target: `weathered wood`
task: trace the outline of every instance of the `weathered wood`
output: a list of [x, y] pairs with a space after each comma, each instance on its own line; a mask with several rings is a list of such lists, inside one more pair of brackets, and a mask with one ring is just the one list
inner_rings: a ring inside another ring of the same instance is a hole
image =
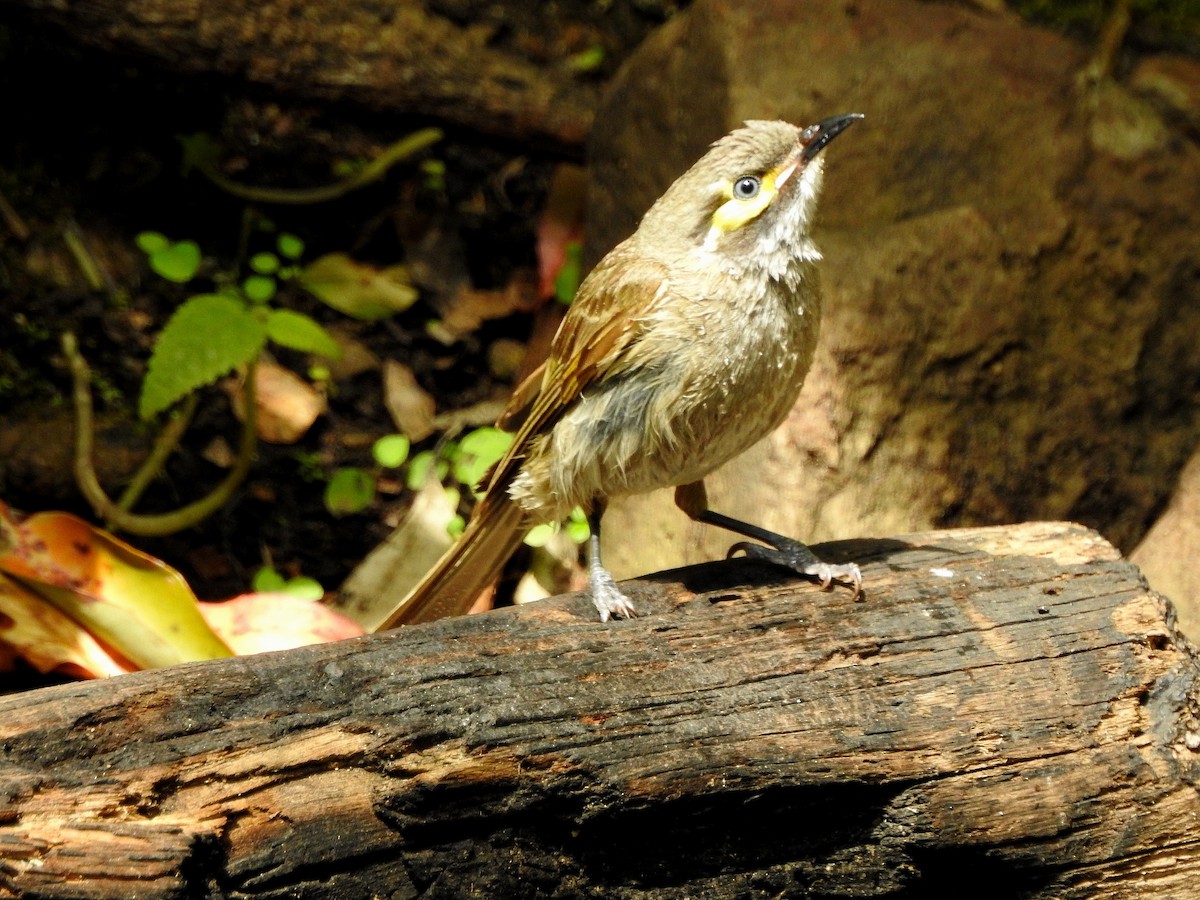
[[644, 618], [600, 625], [584, 598], [574, 597], [352, 641], [29, 692], [0, 701], [0, 896], [44, 898], [534, 896], [584, 897], [883, 896], [980, 896], [1087, 897], [1193, 897], [1200, 872], [1200, 723], [1196, 656], [1174, 628], [1171, 608], [1096, 534], [1069, 524], [1034, 524], [827, 545], [826, 556], [862, 560], [869, 590], [861, 603], [747, 562], [727, 562], [657, 575], [630, 584]]
[[[108, 51], [131, 53], [180, 72], [224, 75], [271, 88], [279, 97], [345, 102], [388, 114], [407, 113], [430, 115], [486, 133], [578, 151], [590, 127], [598, 92], [595, 82], [575, 76], [563, 60], [543, 65], [492, 45], [488, 16], [479, 9], [466, 10], [464, 22], [439, 14], [419, 0], [312, 2], [305, 0], [270, 0], [249, 4], [236, 0], [94, 0], [84, 3], [61, 3], [56, 0], [7, 0], [63, 26], [75, 39]], [[552, 12], [541, 16], [550, 32], [557, 24]]]

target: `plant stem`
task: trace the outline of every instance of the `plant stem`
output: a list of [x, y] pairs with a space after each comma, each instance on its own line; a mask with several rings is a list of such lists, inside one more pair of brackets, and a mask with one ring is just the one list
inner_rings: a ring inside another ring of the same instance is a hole
[[186, 397], [181, 410], [167, 421], [156, 439], [149, 455], [130, 480], [117, 502], [117, 506], [126, 512], [130, 512], [152, 480], [160, 473], [170, 455], [178, 445], [191, 422], [198, 402], [198, 396], [194, 391]]
[[[249, 364], [244, 385], [246, 409], [238, 455], [233, 467], [222, 481], [205, 497], [169, 513], [141, 515], [130, 512], [111, 500], [99, 482], [93, 464], [94, 442], [94, 420], [89, 367], [79, 351], [75, 335], [65, 331], [61, 337], [61, 345], [72, 374], [76, 430], [73, 468], [77, 485], [96, 513], [110, 528], [144, 536], [163, 536], [194, 526], [229, 502], [234, 492], [248, 474], [257, 445], [256, 428], [255, 380], [256, 360]], [[155, 473], [151, 472], [144, 478], [148, 481]]]
[[439, 129], [427, 128], [419, 130], [392, 144], [357, 173], [344, 180], [319, 187], [290, 189], [245, 185], [231, 180], [210, 165], [196, 165], [200, 172], [219, 188], [237, 197], [253, 202], [284, 204], [310, 204], [336, 199], [380, 178], [394, 165], [412, 156], [441, 139], [443, 135]]

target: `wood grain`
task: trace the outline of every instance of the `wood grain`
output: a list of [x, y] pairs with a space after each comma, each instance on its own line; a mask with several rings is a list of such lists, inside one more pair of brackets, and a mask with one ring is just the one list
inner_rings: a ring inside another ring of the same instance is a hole
[[357, 640], [35, 691], [0, 701], [0, 897], [557, 897], [958, 896], [965, 871], [986, 897], [1191, 897], [1200, 871], [1196, 657], [1173, 626], [1172, 611], [1098, 535], [1073, 524], [1040, 523], [826, 545], [826, 557], [863, 562], [868, 590], [862, 602], [739, 560], [663, 573], [627, 585], [644, 617], [601, 626], [586, 599], [576, 596]]

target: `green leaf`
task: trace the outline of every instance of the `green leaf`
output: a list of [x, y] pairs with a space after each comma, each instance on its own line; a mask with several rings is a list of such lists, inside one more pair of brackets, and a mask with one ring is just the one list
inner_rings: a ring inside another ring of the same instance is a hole
[[400, 467], [407, 459], [410, 449], [410, 440], [405, 434], [393, 434], [384, 436], [375, 442], [372, 449], [374, 459], [382, 466], [390, 468]]
[[461, 439], [452, 461], [452, 474], [457, 481], [465, 485], [473, 487], [479, 483], [489, 468], [501, 458], [513, 440], [512, 434], [493, 427], [482, 427], [470, 432]]
[[375, 484], [369, 473], [359, 468], [346, 467], [335, 470], [326, 488], [324, 499], [325, 506], [336, 517], [360, 512], [368, 507], [374, 499]]
[[360, 320], [371, 321], [383, 318], [408, 309], [418, 298], [418, 293], [412, 285], [406, 267], [396, 266], [380, 269], [358, 262], [346, 255], [336, 253], [322, 256], [302, 269], [298, 276], [299, 284], [330, 307]]
[[312, 352], [331, 359], [339, 359], [342, 354], [342, 348], [321, 325], [307, 315], [289, 310], [276, 309], [269, 312], [266, 322], [267, 334], [272, 341], [286, 347], [304, 352]]
[[542, 523], [531, 528], [522, 541], [528, 546], [536, 548], [543, 547], [551, 538], [557, 529], [556, 523]]
[[286, 232], [280, 234], [277, 240], [277, 248], [280, 254], [288, 259], [297, 260], [303, 254], [305, 247], [304, 241], [295, 235]]
[[594, 45], [586, 49], [574, 54], [567, 59], [567, 66], [573, 73], [582, 74], [592, 72], [599, 68], [603, 63], [605, 58], [605, 51], [602, 45]]
[[135, 241], [137, 246], [145, 253], [149, 255], [164, 249], [170, 244], [169, 239], [164, 235], [158, 232], [152, 231], [144, 231], [135, 236]]
[[432, 467], [436, 470], [436, 478], [440, 481], [445, 479], [449, 472], [449, 463], [444, 459], [438, 458], [433, 451], [425, 450], [414, 455], [409, 462], [405, 483], [410, 490], [417, 491], [424, 487]]
[[565, 525], [565, 530], [568, 537], [573, 543], [582, 544], [587, 541], [591, 534], [590, 525], [584, 512], [580, 507], [574, 507]]
[[256, 571], [251, 582], [252, 589], [256, 592], [273, 592], [282, 590], [286, 582], [282, 575], [271, 566], [263, 566]]
[[266, 326], [238, 300], [224, 295], [206, 294], [192, 297], [179, 307], [160, 333], [150, 359], [139, 402], [139, 415], [146, 420], [165, 409], [190, 392], [208, 384], [235, 368], [251, 361], [261, 352], [266, 340]]
[[252, 588], [255, 592], [264, 593], [285, 593], [303, 600], [315, 601], [321, 599], [324, 595], [324, 589], [316, 580], [308, 577], [298, 576], [285, 580], [281, 574], [270, 566], [264, 566], [257, 571], [252, 580]]
[[462, 535], [465, 529], [465, 519], [460, 515], [455, 515], [447, 525], [446, 529], [449, 536], [456, 540]]
[[444, 161], [433, 159], [428, 159], [421, 162], [419, 168], [424, 178], [425, 188], [435, 192], [444, 192], [446, 184], [445, 180], [446, 168]]
[[579, 287], [582, 275], [582, 244], [577, 241], [571, 241], [565, 248], [564, 261], [555, 278], [554, 287], [555, 296], [561, 302], [568, 305], [572, 302]]
[[319, 600], [323, 597], [325, 592], [323, 587], [317, 580], [304, 576], [298, 576], [287, 580], [282, 588], [282, 592], [302, 600], [315, 601]]
[[280, 267], [280, 262], [278, 257], [274, 253], [264, 252], [253, 255], [249, 261], [250, 268], [261, 275], [271, 275], [277, 272]]
[[259, 275], [252, 275], [243, 280], [242, 290], [248, 300], [255, 303], [266, 303], [275, 296], [277, 288], [275, 279], [267, 276]]
[[220, 146], [212, 136], [203, 132], [199, 132], [189, 135], [178, 135], [177, 139], [181, 145], [183, 151], [182, 158], [182, 170], [184, 175], [188, 174], [193, 167], [202, 171], [214, 169], [219, 162]]
[[149, 254], [149, 263], [153, 271], [165, 279], [177, 283], [185, 283], [194, 277], [200, 266], [201, 254], [199, 247], [194, 241], [185, 240], [162, 247]]

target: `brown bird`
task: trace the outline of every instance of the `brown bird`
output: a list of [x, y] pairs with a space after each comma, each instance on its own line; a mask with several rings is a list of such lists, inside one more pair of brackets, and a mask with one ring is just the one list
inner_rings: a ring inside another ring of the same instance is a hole
[[761, 543], [740, 542], [730, 550], [782, 565], [829, 586], [836, 578], [862, 588], [858, 566], [824, 564], [802, 543], [709, 510], [702, 478], [771, 432], [793, 407], [813, 358], [822, 306], [815, 264], [820, 256], [809, 235], [822, 178], [822, 148], [862, 115], [848, 113], [802, 128], [780, 121], [751, 121], [719, 140], [660, 197], [631, 236], [610, 252], [584, 280], [554, 339], [548, 360], [517, 389], [499, 425], [516, 432], [512, 445], [484, 480], [485, 491], [460, 539], [389, 616], [381, 629], [464, 612], [493, 580], [532, 524], [562, 520], [578, 505], [588, 513], [590, 590], [601, 620], [637, 614], [600, 560], [600, 523], [608, 499], [675, 485], [676, 504], [692, 519], [718, 526]]

